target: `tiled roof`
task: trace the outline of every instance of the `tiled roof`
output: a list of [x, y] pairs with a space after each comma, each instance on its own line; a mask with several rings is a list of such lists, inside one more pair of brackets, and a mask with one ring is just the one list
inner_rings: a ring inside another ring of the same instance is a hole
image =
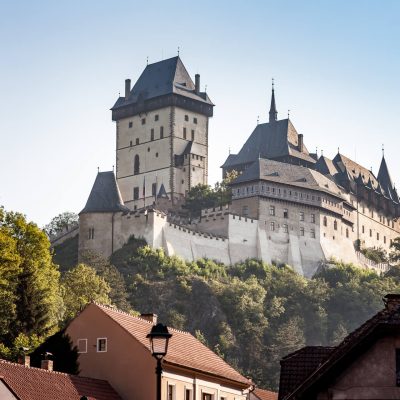
[[127, 105], [132, 104], [173, 93], [183, 96], [205, 103], [213, 105], [206, 92], [195, 93], [195, 86], [179, 56], [171, 58], [147, 65], [132, 89], [127, 100], [123, 97], [119, 97], [113, 108], [114, 109]]
[[[355, 359], [358, 350], [362, 348], [362, 344], [374, 335], [383, 334], [384, 330], [379, 327], [393, 329], [394, 326], [398, 330], [400, 326], [400, 294], [388, 294], [384, 299], [386, 307], [371, 318], [350, 334], [337, 346], [333, 348], [322, 362], [313, 369], [311, 364], [307, 375], [303, 377], [298, 385], [287, 393], [279, 394], [279, 398], [285, 400], [294, 399], [307, 398], [307, 391], [311, 390], [313, 385], [317, 383], [322, 378], [326, 376], [337, 368], [337, 373], [342, 373], [344, 368]], [[299, 371], [308, 365], [300, 358], [294, 362], [292, 367]], [[284, 366], [286, 356], [282, 361]]]
[[258, 399], [263, 400], [277, 400], [278, 398], [278, 393], [262, 389], [258, 388], [256, 388], [253, 392], [253, 393]]
[[20, 400], [42, 400], [46, 399], [57, 400], [78, 400], [83, 396], [87, 396], [89, 400], [121, 400], [120, 396], [115, 392], [108, 382], [101, 380], [60, 373], [37, 368], [32, 368], [2, 360], [0, 360], [0, 378], [14, 393]]
[[256, 127], [237, 155], [230, 154], [226, 160], [222, 167], [232, 167], [239, 165], [247, 164], [253, 162], [260, 157], [262, 158], [273, 159], [286, 156], [292, 156], [307, 161], [313, 165], [316, 161], [310, 155], [304, 144], [302, 153], [298, 149], [298, 133], [289, 119], [281, 120], [257, 125]]
[[290, 393], [327, 358], [334, 348], [335, 347], [312, 346], [308, 346], [288, 355], [281, 360], [281, 370], [279, 390], [279, 399], [283, 399], [286, 395]]
[[98, 173], [87, 202], [81, 213], [98, 212], [106, 212], [129, 211], [129, 210], [124, 204], [115, 177], [114, 172], [110, 171]]
[[[228, 364], [189, 333], [171, 328], [168, 328], [172, 336], [169, 343], [168, 352], [164, 359], [165, 363], [184, 367], [217, 376], [246, 385], [251, 386], [250, 380], [244, 377]], [[122, 311], [96, 303], [91, 303], [88, 307], [97, 307], [110, 317], [144, 346], [150, 351], [149, 340], [146, 336], [151, 331], [152, 323], [139, 317], [135, 317]]]

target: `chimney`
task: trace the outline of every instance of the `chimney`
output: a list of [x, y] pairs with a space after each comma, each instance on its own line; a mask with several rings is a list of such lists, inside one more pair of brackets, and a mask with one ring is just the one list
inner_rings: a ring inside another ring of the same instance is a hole
[[386, 294], [388, 295], [384, 296], [383, 301], [387, 310], [390, 311], [399, 311], [400, 313], [400, 294]]
[[198, 94], [200, 93], [200, 76], [201, 75], [197, 74], [195, 76], [195, 93]]
[[49, 371], [53, 371], [53, 360], [52, 360], [44, 359], [46, 360], [41, 360], [41, 369], [44, 369]]
[[26, 367], [30, 367], [30, 356], [26, 355], [20, 355], [18, 358], [18, 364], [24, 365]]
[[298, 134], [298, 150], [301, 152], [305, 151], [304, 150], [303, 138], [303, 134]]
[[140, 316], [141, 318], [146, 320], [154, 324], [155, 326], [157, 323], [157, 314], [149, 313], [142, 313]]
[[125, 82], [125, 100], [128, 100], [130, 94], [131, 88], [131, 81], [130, 79], [126, 79]]

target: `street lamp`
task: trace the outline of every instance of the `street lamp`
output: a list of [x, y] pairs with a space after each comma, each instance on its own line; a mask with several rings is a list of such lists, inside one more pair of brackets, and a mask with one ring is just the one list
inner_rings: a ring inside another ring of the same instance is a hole
[[161, 381], [162, 367], [161, 363], [163, 358], [167, 353], [169, 340], [171, 338], [172, 334], [169, 333], [168, 329], [164, 324], [158, 323], [157, 325], [153, 326], [150, 332], [147, 336], [150, 340], [152, 356], [156, 358], [157, 362], [156, 370], [157, 380], [157, 395], [156, 399], [161, 400]]

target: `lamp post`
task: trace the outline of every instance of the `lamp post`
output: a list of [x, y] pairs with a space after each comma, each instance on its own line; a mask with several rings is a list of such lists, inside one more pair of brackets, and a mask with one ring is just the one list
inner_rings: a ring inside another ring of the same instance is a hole
[[157, 385], [156, 400], [161, 400], [161, 388], [162, 360], [167, 353], [169, 340], [171, 338], [172, 334], [169, 333], [168, 329], [164, 324], [158, 323], [157, 325], [153, 326], [150, 332], [147, 336], [150, 340], [152, 356], [156, 358], [157, 362], [156, 370], [157, 380]]

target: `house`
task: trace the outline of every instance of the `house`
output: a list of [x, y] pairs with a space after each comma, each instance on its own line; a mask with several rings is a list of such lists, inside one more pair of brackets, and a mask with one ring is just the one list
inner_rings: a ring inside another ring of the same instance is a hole
[[330, 400], [341, 399], [400, 399], [400, 294], [389, 294], [384, 297], [385, 308], [350, 334], [337, 347], [308, 346], [290, 354], [281, 360], [281, 369], [279, 393], [279, 400], [306, 399]]
[[47, 369], [32, 368], [27, 365], [23, 365], [9, 362], [4, 360], [0, 360], [0, 400], [79, 400], [85, 396], [89, 400], [122, 400], [107, 381], [55, 372]]
[[[78, 348], [81, 375], [108, 381], [125, 400], [132, 399], [134, 394], [135, 400], [148, 400], [156, 397], [156, 377], [155, 372], [156, 362], [151, 353], [149, 340], [146, 336], [157, 321], [153, 314], [146, 314], [137, 317], [108, 306], [91, 302], [67, 327], [66, 332]], [[251, 381], [243, 376], [188, 332], [169, 328], [171, 335], [168, 351], [163, 361], [162, 388], [162, 399], [175, 400], [245, 400], [252, 385]]]
[[254, 391], [250, 392], [249, 400], [277, 400], [278, 398], [278, 393], [263, 389], [259, 388], [255, 388]]

